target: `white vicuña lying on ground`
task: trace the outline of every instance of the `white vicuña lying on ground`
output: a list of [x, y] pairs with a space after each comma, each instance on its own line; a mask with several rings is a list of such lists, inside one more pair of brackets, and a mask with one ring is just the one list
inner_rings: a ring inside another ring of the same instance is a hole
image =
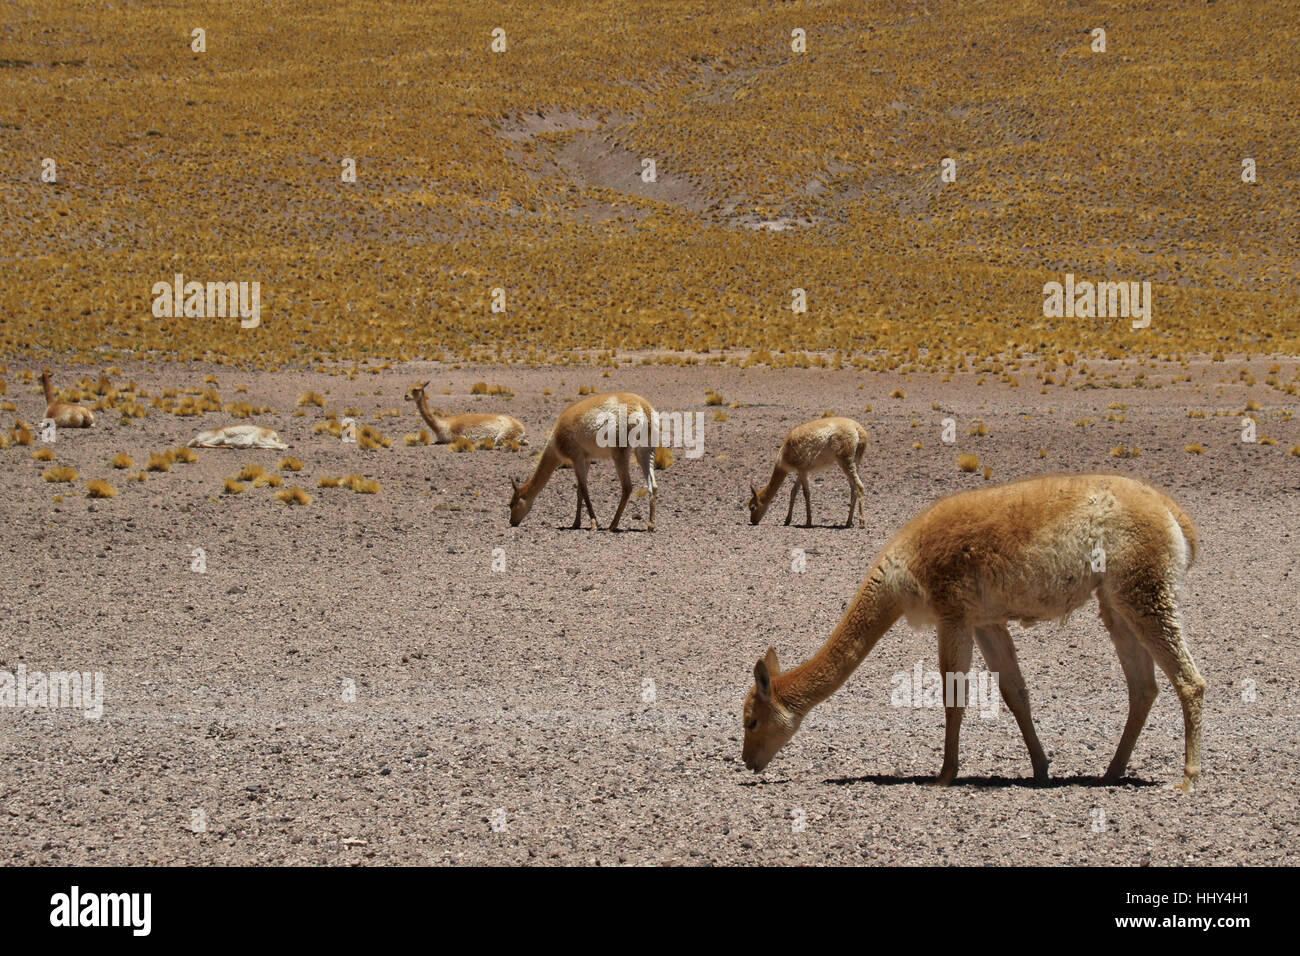
[[190, 447], [216, 448], [223, 447], [241, 449], [285, 449], [289, 446], [282, 442], [275, 431], [268, 427], [248, 424], [234, 424], [202, 432], [189, 443]]

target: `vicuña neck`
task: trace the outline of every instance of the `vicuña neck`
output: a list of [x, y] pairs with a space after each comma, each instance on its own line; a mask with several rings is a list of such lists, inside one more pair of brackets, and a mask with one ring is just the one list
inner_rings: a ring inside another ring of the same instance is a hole
[[533, 475], [520, 488], [520, 493], [530, 500], [534, 498], [545, 486], [549, 479], [560, 463], [560, 456], [552, 441], [547, 444], [542, 454]]
[[41, 379], [45, 396], [48, 404], [53, 404], [55, 400], [55, 394], [49, 375], [43, 375]]
[[766, 506], [771, 503], [780, 489], [788, 473], [779, 460], [778, 461], [768, 482], [760, 494], [760, 503]]
[[901, 614], [902, 608], [878, 563], [873, 569], [829, 639], [811, 659], [789, 671], [778, 675], [774, 682], [774, 691], [786, 705], [802, 715], [832, 695], [847, 679]]
[[440, 420], [432, 414], [428, 406], [426, 396], [422, 393], [416, 398], [417, 409], [422, 417], [431, 428], [437, 441], [442, 442], [450, 441], [450, 437]]

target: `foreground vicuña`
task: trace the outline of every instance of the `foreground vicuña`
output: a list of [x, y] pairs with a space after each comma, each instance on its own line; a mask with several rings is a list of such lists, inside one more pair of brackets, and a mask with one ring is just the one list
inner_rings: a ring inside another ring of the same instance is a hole
[[[1199, 773], [1204, 682], [1183, 640], [1177, 602], [1179, 585], [1195, 554], [1197, 538], [1193, 523], [1169, 497], [1145, 484], [1122, 476], [1089, 474], [1040, 477], [943, 498], [905, 526], [884, 549], [832, 636], [809, 661], [781, 674], [774, 648], [754, 666], [755, 682], [744, 705], [744, 763], [758, 773], [794, 734], [809, 711], [836, 691], [901, 615], [914, 626], [937, 624], [940, 671], [947, 675], [969, 672], [973, 640], [979, 644], [989, 669], [998, 673], [1002, 696], [1016, 719], [1029, 750], [1036, 781], [1047, 779], [1048, 761], [1034, 731], [1027, 692], [1006, 621], [1027, 624], [1067, 615], [1095, 593], [1130, 689], [1128, 718], [1104, 781], [1121, 779], [1157, 692], [1153, 666], [1158, 664], [1180, 697], [1185, 727], [1185, 766], [1181, 789], [1193, 790]], [[949, 785], [957, 774], [959, 734], [964, 707], [946, 706], [944, 761], [936, 784]]]

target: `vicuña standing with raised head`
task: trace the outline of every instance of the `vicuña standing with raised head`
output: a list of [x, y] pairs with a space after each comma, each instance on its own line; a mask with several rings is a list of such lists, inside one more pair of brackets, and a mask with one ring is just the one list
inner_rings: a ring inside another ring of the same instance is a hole
[[850, 508], [844, 527], [851, 527], [856, 506], [860, 524], [865, 524], [862, 501], [866, 494], [857, 471], [866, 450], [868, 434], [864, 427], [852, 419], [841, 417], [826, 417], [802, 424], [791, 429], [781, 447], [775, 467], [769, 482], [761, 491], [752, 485], [749, 506], [751, 524], [758, 524], [776, 497], [787, 475], [795, 474], [785, 525], [791, 524], [795, 502], [799, 489], [803, 490], [806, 508], [806, 524], [811, 528], [812, 516], [808, 480], [809, 474], [838, 464], [848, 478], [850, 485]]
[[[588, 492], [587, 477], [590, 461], [597, 459], [612, 459], [621, 485], [621, 499], [608, 530], [615, 531], [634, 488], [629, 463], [634, 456], [644, 477], [649, 496], [648, 530], [654, 530], [657, 495], [654, 467], [654, 449], [649, 438], [656, 413], [647, 400], [633, 393], [620, 392], [593, 395], [577, 402], [561, 413], [531, 478], [522, 485], [511, 478], [510, 525], [517, 526], [527, 516], [536, 498], [556, 468], [565, 463], [572, 464], [577, 487], [577, 505], [573, 528], [580, 528], [584, 503], [595, 528], [599, 528]], [[610, 427], [619, 421], [619, 428]]]
[[416, 404], [418, 412], [431, 428], [436, 444], [452, 443], [461, 437], [476, 443], [486, 438], [498, 445], [510, 439], [526, 445], [525, 426], [519, 420], [504, 414], [464, 414], [447, 417], [440, 417], [433, 414], [428, 405], [425, 392], [428, 382], [411, 387], [405, 397]]
[[46, 368], [40, 377], [47, 405], [45, 418], [53, 420], [58, 428], [81, 428], [92, 427], [95, 423], [95, 416], [92, 410], [81, 405], [57, 401], [51, 378], [50, 370]]
[[[979, 644], [988, 668], [999, 675], [1000, 690], [1026, 741], [1036, 781], [1047, 780], [1048, 761], [1034, 731], [1026, 687], [1006, 623], [1013, 619], [1025, 624], [1065, 616], [1095, 594], [1127, 680], [1129, 715], [1104, 781], [1120, 780], [1157, 693], [1153, 666], [1158, 665], [1171, 682], [1182, 704], [1185, 732], [1185, 763], [1182, 789], [1192, 790], [1199, 774], [1204, 682], [1183, 639], [1177, 601], [1180, 582], [1194, 557], [1198, 538], [1192, 522], [1170, 498], [1144, 483], [1122, 476], [1086, 474], [1035, 478], [943, 498], [904, 527], [884, 549], [848, 610], [825, 645], [809, 661], [781, 674], [774, 648], [754, 668], [755, 682], [744, 705], [744, 763], [758, 773], [794, 734], [809, 710], [835, 692], [901, 615], [914, 626], [937, 624], [939, 667], [944, 676], [969, 673], [973, 641]], [[962, 701], [946, 700], [944, 759], [936, 784], [949, 785], [957, 774]]]

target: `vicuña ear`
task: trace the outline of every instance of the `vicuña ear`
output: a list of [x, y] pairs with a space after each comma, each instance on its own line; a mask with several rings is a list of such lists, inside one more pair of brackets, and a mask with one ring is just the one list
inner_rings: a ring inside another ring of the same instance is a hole
[[753, 498], [755, 501], [759, 500], [759, 495], [758, 491], [755, 486], [751, 485], [751, 491]]
[[766, 701], [770, 701], [772, 694], [772, 678], [778, 672], [769, 666], [769, 660], [774, 660], [775, 654], [770, 648], [767, 657], [758, 661], [754, 668], [755, 687], [759, 698]]
[[519, 493], [521, 487], [517, 480], [512, 477], [511, 476], [510, 481], [511, 485], [514, 492]]
[[780, 671], [777, 654], [774, 648], [770, 646], [765, 657], [764, 661], [771, 675], [776, 676]]

